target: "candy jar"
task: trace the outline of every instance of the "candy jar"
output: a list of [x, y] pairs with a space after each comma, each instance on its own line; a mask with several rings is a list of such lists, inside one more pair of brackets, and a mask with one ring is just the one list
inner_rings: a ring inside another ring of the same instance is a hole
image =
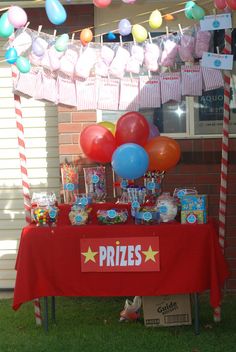
[[72, 164], [68, 164], [66, 163], [62, 165], [61, 170], [62, 183], [63, 187], [64, 201], [67, 204], [73, 203], [77, 194], [78, 194], [79, 185], [78, 181], [79, 177], [78, 172], [78, 166]]
[[37, 226], [47, 226], [49, 223], [49, 211], [47, 206], [36, 205], [38, 206], [33, 209], [33, 216]]
[[85, 187], [86, 193], [92, 195], [95, 202], [103, 202], [105, 201], [106, 193], [106, 186], [105, 171], [105, 167], [101, 166], [97, 167], [94, 167], [84, 168]]
[[165, 172], [149, 171], [144, 175], [144, 186], [146, 189], [146, 203], [153, 203], [155, 204], [157, 198], [161, 193], [161, 189], [162, 183], [164, 176]]
[[69, 214], [69, 218], [72, 225], [84, 225], [88, 222], [89, 218], [89, 213], [90, 211], [91, 210], [86, 207], [81, 206], [74, 204], [71, 208], [71, 210]]
[[169, 222], [174, 220], [177, 214], [177, 204], [174, 198], [172, 197], [171, 197], [170, 193], [166, 192], [165, 193], [161, 193], [163, 194], [157, 198], [157, 200], [156, 205], [159, 210], [161, 223], [162, 222]]

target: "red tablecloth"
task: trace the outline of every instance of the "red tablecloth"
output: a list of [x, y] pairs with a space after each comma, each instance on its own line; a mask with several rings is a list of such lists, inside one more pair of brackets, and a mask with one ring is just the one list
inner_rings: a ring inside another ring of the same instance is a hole
[[[14, 295], [13, 309], [18, 309], [22, 303], [45, 296], [151, 296], [169, 294], [176, 294], [200, 292], [210, 289], [210, 302], [213, 307], [219, 306], [221, 295], [221, 287], [228, 276], [227, 266], [219, 245], [216, 225], [211, 218], [207, 224], [199, 225], [180, 224], [176, 222], [151, 226], [129, 224], [125, 225], [106, 225], [90, 224], [82, 226], [70, 226], [68, 218], [69, 206], [61, 207], [60, 220], [57, 226], [53, 228], [30, 226], [25, 227], [22, 232], [16, 265], [17, 274]], [[160, 252], [160, 272], [117, 272], [113, 273], [81, 272], [80, 255], [80, 238], [116, 237], [159, 236]]]

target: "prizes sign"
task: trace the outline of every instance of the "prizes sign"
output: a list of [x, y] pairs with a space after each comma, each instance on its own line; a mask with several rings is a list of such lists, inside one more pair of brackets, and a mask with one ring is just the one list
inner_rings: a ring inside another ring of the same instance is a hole
[[160, 271], [159, 237], [146, 237], [138, 238], [131, 237], [129, 238], [117, 238], [81, 239], [80, 241], [81, 255], [81, 272], [129, 272], [156, 271]]

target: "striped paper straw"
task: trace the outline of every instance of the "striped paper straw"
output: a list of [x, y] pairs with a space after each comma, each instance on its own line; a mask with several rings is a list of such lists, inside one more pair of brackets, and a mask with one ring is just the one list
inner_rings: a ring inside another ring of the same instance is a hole
[[[221, 169], [220, 184], [220, 188], [219, 211], [219, 242], [222, 250], [224, 253], [225, 239], [225, 234], [226, 214], [227, 192], [228, 163], [229, 139], [229, 128], [230, 106], [230, 71], [224, 71], [224, 111], [223, 124], [222, 147]], [[231, 54], [231, 50], [232, 36], [231, 29], [225, 29], [225, 43], [224, 54]], [[217, 322], [221, 321], [221, 307], [217, 307], [214, 311], [214, 321]]]
[[[23, 123], [23, 119], [20, 96], [14, 93], [14, 102], [16, 119], [16, 123], [18, 138], [18, 144], [19, 152], [20, 164], [22, 183], [23, 197], [24, 201], [25, 217], [26, 222], [29, 224], [31, 223], [31, 204], [30, 189], [28, 177], [27, 162], [25, 150], [24, 128]], [[39, 299], [34, 299], [34, 311], [36, 323], [38, 325], [42, 325], [42, 319]], [[18, 71], [15, 65], [12, 65], [12, 73], [13, 83], [17, 77]]]

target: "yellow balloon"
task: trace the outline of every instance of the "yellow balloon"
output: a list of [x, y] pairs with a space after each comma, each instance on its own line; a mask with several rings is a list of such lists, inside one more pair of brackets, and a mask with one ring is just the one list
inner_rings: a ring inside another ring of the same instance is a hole
[[99, 122], [98, 124], [106, 128], [114, 135], [115, 135], [115, 131], [116, 127], [115, 124], [111, 123], [113, 122], [105, 121], [101, 121], [103, 122]]
[[153, 29], [157, 29], [161, 27], [162, 23], [162, 16], [160, 11], [158, 10], [156, 10], [152, 12], [149, 18], [149, 26]]
[[148, 34], [146, 29], [142, 26], [138, 24], [132, 26], [132, 32], [133, 38], [134, 38], [136, 42], [140, 43], [145, 41], [147, 38]]

